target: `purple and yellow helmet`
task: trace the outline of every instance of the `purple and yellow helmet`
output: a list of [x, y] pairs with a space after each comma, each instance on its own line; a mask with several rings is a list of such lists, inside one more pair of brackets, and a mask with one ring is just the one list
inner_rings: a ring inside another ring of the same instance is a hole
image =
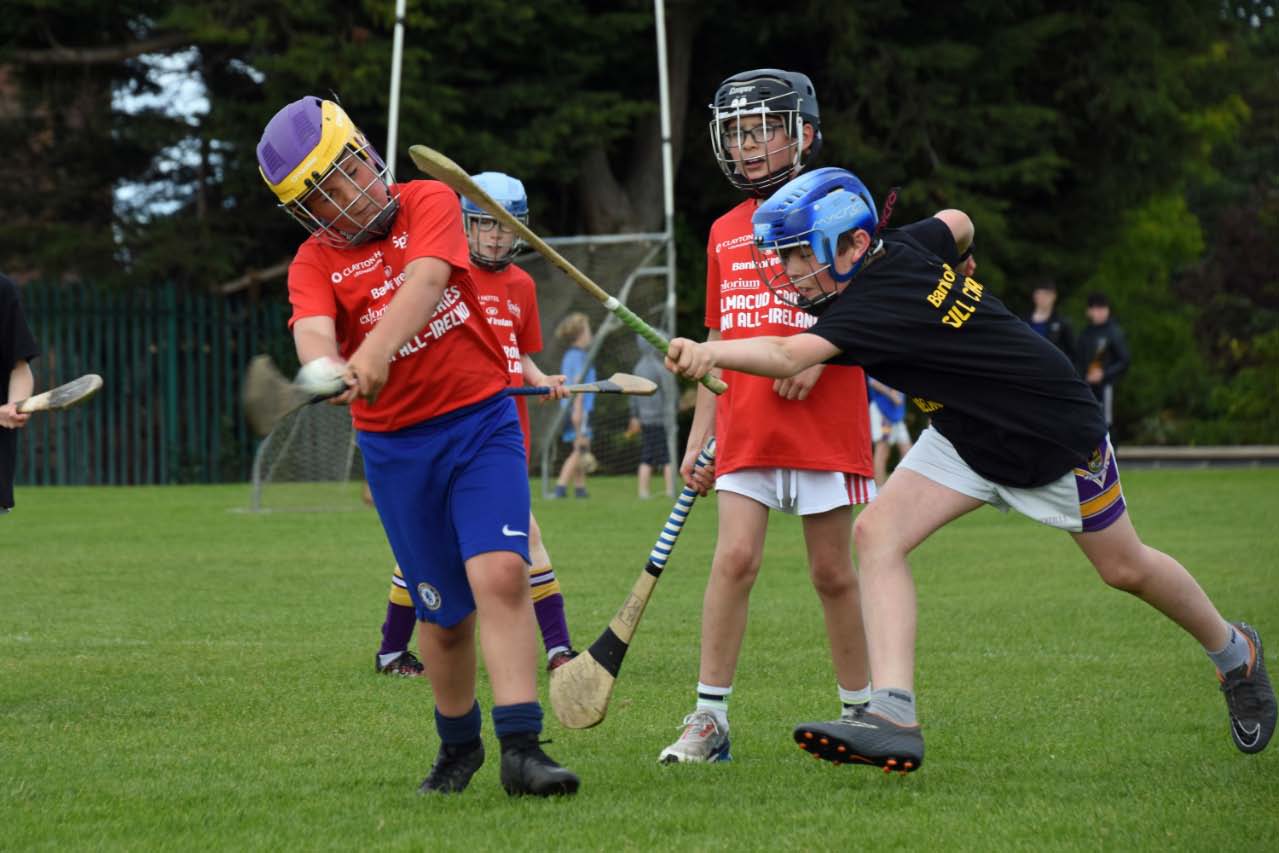
[[[399, 206], [390, 169], [339, 104], [316, 97], [306, 97], [283, 107], [267, 124], [256, 150], [261, 175], [280, 202], [280, 207], [320, 241], [339, 248], [347, 248], [386, 236]], [[328, 216], [320, 217], [312, 209], [322, 205]]]

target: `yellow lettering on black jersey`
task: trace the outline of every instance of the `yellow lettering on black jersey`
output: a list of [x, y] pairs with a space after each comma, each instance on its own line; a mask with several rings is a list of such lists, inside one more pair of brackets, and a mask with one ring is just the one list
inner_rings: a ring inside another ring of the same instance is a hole
[[933, 291], [926, 297], [926, 301], [935, 308], [944, 311], [940, 318], [942, 323], [956, 329], [960, 329], [976, 310], [977, 303], [981, 301], [985, 289], [980, 283], [970, 277], [965, 277], [958, 296], [954, 298], [948, 308], [942, 308], [953, 294], [952, 289], [957, 280], [957, 275], [948, 264], [943, 263], [943, 271]]

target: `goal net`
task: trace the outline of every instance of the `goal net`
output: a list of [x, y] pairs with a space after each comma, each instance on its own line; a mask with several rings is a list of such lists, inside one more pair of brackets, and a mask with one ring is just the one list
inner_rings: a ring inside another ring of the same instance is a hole
[[329, 511], [361, 508], [363, 485], [362, 461], [354, 439], [354, 433], [349, 408], [321, 403], [302, 407], [285, 418], [259, 445], [253, 462], [250, 510], [256, 512], [299, 511]]

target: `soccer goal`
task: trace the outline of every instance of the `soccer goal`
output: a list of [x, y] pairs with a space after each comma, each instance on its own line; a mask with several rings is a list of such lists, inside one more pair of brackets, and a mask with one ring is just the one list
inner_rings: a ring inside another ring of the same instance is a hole
[[302, 407], [285, 418], [260, 444], [254, 456], [250, 505], [251, 512], [308, 512], [351, 510], [362, 508], [363, 474], [362, 460], [356, 445], [350, 411], [347, 407], [320, 403]]

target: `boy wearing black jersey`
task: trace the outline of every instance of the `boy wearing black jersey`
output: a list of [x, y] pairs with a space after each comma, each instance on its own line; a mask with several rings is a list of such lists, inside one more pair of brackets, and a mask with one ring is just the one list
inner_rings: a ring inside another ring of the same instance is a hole
[[837, 763], [862, 762], [905, 772], [923, 764], [923, 740], [916, 718], [913, 688], [916, 600], [906, 555], [943, 525], [987, 503], [1068, 531], [1108, 585], [1132, 593], [1165, 614], [1201, 643], [1216, 667], [1228, 707], [1233, 741], [1242, 752], [1260, 752], [1276, 726], [1276, 702], [1255, 628], [1225, 621], [1191, 575], [1173, 558], [1142, 543], [1130, 522], [1101, 408], [1066, 356], [1014, 315], [976, 280], [956, 273], [951, 263], [972, 241], [973, 225], [962, 211], [949, 210], [880, 237], [873, 202], [862, 182], [843, 169], [820, 169], [793, 180], [777, 191], [752, 217], [757, 248], [780, 255], [784, 271], [765, 283], [820, 318], [807, 332], [791, 336], [699, 343], [685, 339], [672, 340], [666, 366], [681, 375], [696, 379], [717, 367], [782, 378], [818, 363], [859, 364], [887, 384], [907, 392], [932, 422], [854, 526], [873, 689], [870, 705], [856, 718], [797, 726], [795, 740], [820, 757]]

